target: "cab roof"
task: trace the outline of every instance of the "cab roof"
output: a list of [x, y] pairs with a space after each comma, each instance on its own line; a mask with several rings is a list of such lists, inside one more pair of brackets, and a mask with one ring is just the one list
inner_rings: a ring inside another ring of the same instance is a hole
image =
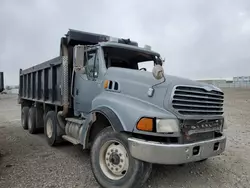
[[129, 50], [136, 51], [149, 54], [157, 56], [160, 56], [160, 54], [154, 51], [144, 48], [136, 46], [125, 44], [114, 42], [100, 42], [99, 44], [101, 45], [99, 46], [106, 47], [121, 48]]
[[[68, 45], [72, 45], [72, 46], [80, 44], [81, 45], [95, 45], [101, 42], [109, 42], [112, 37], [107, 35], [92, 33], [88, 32], [69, 29], [69, 30], [65, 36]], [[118, 38], [118, 43], [128, 44], [129, 45], [138, 46], [138, 43], [129, 39]]]

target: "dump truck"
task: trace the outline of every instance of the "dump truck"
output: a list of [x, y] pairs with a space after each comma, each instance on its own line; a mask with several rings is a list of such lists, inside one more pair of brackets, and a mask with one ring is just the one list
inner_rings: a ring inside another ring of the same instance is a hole
[[[164, 164], [179, 165], [192, 162], [199, 162], [221, 154], [225, 150], [226, 142], [226, 137], [224, 133], [225, 123], [223, 107], [224, 99], [224, 92], [212, 85], [198, 82], [189, 79], [168, 75], [164, 71], [163, 66], [165, 62], [159, 53], [153, 51], [149, 45], [142, 47], [136, 41], [99, 34], [70, 29], [60, 40], [60, 53], [57, 57], [24, 70], [20, 69], [19, 103], [21, 104], [21, 125], [33, 135], [43, 129], [47, 142], [51, 146], [55, 146], [66, 141], [76, 145], [81, 145], [83, 149], [89, 149], [91, 168], [96, 181], [103, 187], [108, 188], [124, 187], [129, 188], [141, 187], [149, 178], [152, 168], [152, 164]], [[146, 69], [152, 65], [152, 70]]]
[[0, 72], [0, 94], [4, 89], [4, 73], [2, 72]]

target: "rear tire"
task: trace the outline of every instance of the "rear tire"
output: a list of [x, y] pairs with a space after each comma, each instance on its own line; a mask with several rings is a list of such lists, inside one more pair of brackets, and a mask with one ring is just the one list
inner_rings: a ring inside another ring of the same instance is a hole
[[30, 134], [35, 134], [37, 132], [36, 121], [36, 109], [35, 107], [31, 107], [29, 110], [28, 125], [28, 129]]
[[136, 159], [132, 157], [129, 151], [128, 143], [127, 138], [128, 138], [125, 134], [114, 132], [111, 127], [107, 127], [100, 132], [95, 139], [92, 146], [91, 151], [91, 163], [92, 171], [96, 180], [102, 187], [107, 188], [135, 188], [140, 187], [146, 182], [150, 175], [152, 168], [152, 164], [141, 161]]
[[25, 106], [22, 108], [21, 115], [21, 122], [23, 129], [27, 130], [28, 128], [28, 121], [29, 111], [29, 107]]
[[57, 134], [57, 130], [58, 122], [56, 114], [57, 113], [53, 111], [49, 111], [46, 115], [45, 119], [44, 130], [44, 134], [46, 135], [47, 141], [50, 146], [56, 146], [57, 144], [61, 139]]
[[37, 107], [36, 122], [37, 128], [40, 134], [40, 132], [43, 132], [44, 126], [44, 114], [42, 108]]

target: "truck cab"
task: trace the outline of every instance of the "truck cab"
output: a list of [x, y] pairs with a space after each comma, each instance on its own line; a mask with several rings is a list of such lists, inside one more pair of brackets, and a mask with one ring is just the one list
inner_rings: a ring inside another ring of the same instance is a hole
[[[225, 125], [223, 108], [224, 94], [218, 87], [191, 80], [165, 74], [162, 66], [164, 62], [159, 53], [152, 51], [149, 46], [139, 47], [138, 43], [130, 40], [71, 30], [62, 38], [60, 56], [52, 60], [25, 70], [20, 70], [20, 89], [19, 96], [22, 109], [22, 126], [33, 134], [37, 128], [43, 128], [48, 142], [52, 147], [63, 140], [82, 145], [84, 150], [90, 148], [91, 167], [96, 180], [103, 187], [141, 187], [149, 177], [153, 163], [162, 164], [171, 164], [175, 165], [206, 160], [207, 158], [219, 155], [225, 150], [226, 142], [226, 137], [223, 132]], [[152, 71], [147, 67], [153, 67]], [[41, 92], [36, 94], [36, 90]]]
[[[145, 49], [129, 45], [112, 42], [105, 42], [98, 45], [92, 46], [84, 50], [84, 72], [80, 71], [80, 73], [76, 72], [74, 79], [74, 104], [75, 108], [74, 109], [75, 115], [88, 114], [92, 110], [94, 110], [95, 106], [93, 106], [97, 96], [104, 92], [111, 92], [122, 93], [123, 90], [121, 90], [119, 80], [124, 81], [129, 81], [129, 78], [119, 78], [119, 72], [130, 71], [129, 75], [136, 74], [141, 71], [143, 76], [145, 71], [147, 71], [145, 67], [139, 67], [143, 64], [147, 66], [152, 67], [156, 64], [156, 59], [160, 59], [160, 55], [158, 53]], [[107, 88], [102, 87], [105, 81], [108, 82]], [[145, 72], [151, 77], [153, 77], [151, 73]], [[114, 76], [114, 78], [110, 78], [110, 76]], [[111, 75], [116, 74], [118, 75]]]

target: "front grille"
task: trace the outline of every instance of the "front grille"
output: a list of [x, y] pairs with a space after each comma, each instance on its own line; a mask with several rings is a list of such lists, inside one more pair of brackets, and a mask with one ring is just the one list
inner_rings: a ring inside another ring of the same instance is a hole
[[183, 143], [190, 143], [202, 141], [212, 139], [216, 136], [213, 135], [216, 133], [212, 132], [204, 132], [206, 133], [201, 133], [191, 134], [193, 135], [187, 136], [183, 135]]
[[183, 115], [222, 115], [223, 113], [223, 106], [224, 96], [223, 92], [212, 90], [213, 91], [208, 91], [202, 88], [193, 87], [185, 86], [177, 86], [174, 91], [174, 93], [172, 101], [172, 107], [179, 113]]

